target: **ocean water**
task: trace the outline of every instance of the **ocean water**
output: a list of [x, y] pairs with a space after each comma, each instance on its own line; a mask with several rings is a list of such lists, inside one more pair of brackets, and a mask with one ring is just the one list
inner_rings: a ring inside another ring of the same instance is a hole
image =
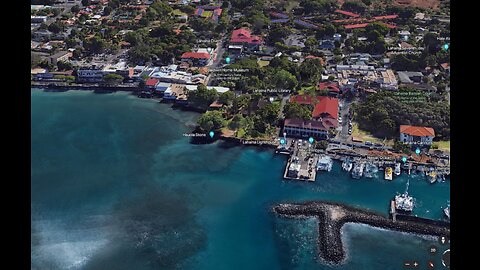
[[231, 147], [221, 142], [204, 145], [193, 145], [183, 134], [193, 130], [198, 114], [176, 110], [152, 100], [141, 100], [127, 93], [97, 94], [86, 91], [71, 91], [59, 93], [50, 93], [32, 88], [31, 97], [31, 154], [31, 206], [32, 210], [31, 243], [32, 269], [302, 269], [402, 269], [404, 260], [418, 260], [425, 270], [428, 259], [440, 263], [440, 255], [429, 255], [429, 246], [438, 242], [433, 238], [383, 230], [364, 225], [348, 224], [343, 227], [342, 237], [347, 249], [347, 260], [343, 265], [331, 266], [318, 259], [317, 250], [318, 225], [315, 219], [295, 220], [277, 218], [270, 210], [274, 203], [313, 200], [330, 200], [364, 208], [384, 214], [388, 214], [389, 200], [398, 192], [404, 192], [407, 177], [411, 179], [409, 191], [417, 200], [416, 215], [437, 219], [443, 218], [442, 208], [449, 202], [450, 181], [430, 185], [423, 176], [400, 176], [391, 182], [384, 181], [380, 173], [377, 178], [354, 180], [341, 170], [337, 162], [330, 173], [319, 173], [315, 183], [286, 181], [282, 177], [287, 157], [274, 154], [272, 150], [263, 150], [251, 147]]

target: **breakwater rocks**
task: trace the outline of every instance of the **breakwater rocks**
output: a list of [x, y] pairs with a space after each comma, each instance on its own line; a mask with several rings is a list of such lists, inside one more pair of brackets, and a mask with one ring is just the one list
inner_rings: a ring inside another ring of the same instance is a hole
[[338, 264], [344, 261], [346, 257], [346, 252], [341, 240], [341, 228], [346, 223], [361, 223], [380, 228], [417, 234], [439, 236], [450, 236], [450, 228], [448, 223], [413, 217], [406, 219], [398, 219], [395, 221], [379, 214], [336, 203], [318, 201], [293, 204], [279, 204], [274, 206], [273, 210], [277, 215], [287, 218], [297, 218], [314, 217], [318, 218], [319, 224], [319, 254], [322, 259], [329, 263]]

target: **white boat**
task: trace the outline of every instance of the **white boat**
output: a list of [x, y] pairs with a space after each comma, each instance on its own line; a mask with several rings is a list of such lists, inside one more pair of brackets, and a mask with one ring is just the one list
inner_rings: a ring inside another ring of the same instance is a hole
[[408, 194], [409, 181], [408, 179], [405, 192], [402, 194], [397, 194], [395, 197], [395, 206], [396, 210], [404, 212], [412, 212], [414, 207], [414, 198]]
[[317, 162], [317, 170], [320, 171], [326, 171], [330, 172], [332, 168], [333, 164], [333, 161], [331, 157], [327, 155], [320, 155], [320, 156]]
[[350, 172], [351, 171], [353, 167], [353, 163], [351, 159], [348, 156], [342, 163], [342, 169], [348, 172]]
[[395, 163], [395, 166], [394, 173], [397, 177], [398, 176], [401, 174], [401, 164], [399, 163]]
[[385, 180], [387, 180], [391, 181], [393, 178], [393, 169], [390, 167], [386, 167], [385, 169], [384, 176]]
[[447, 206], [447, 207], [443, 209], [444, 213], [447, 217], [449, 220], [450, 218], [450, 205]]
[[355, 162], [355, 163], [352, 170], [352, 178], [356, 179], [360, 179], [363, 175], [364, 167], [365, 167], [365, 163], [360, 161], [359, 162]]
[[426, 172], [427, 179], [428, 179], [430, 183], [432, 183], [436, 182], [437, 175], [436, 171], [432, 168], [430, 170]]
[[365, 167], [364, 174], [365, 177], [369, 178], [373, 178], [376, 173], [378, 172], [378, 168], [375, 164], [371, 163], [367, 163]]

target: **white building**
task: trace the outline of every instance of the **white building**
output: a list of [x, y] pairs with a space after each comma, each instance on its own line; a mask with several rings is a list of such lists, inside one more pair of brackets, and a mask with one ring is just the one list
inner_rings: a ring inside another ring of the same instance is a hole
[[401, 125], [400, 128], [400, 141], [407, 144], [430, 145], [431, 145], [434, 137], [435, 137], [435, 133], [433, 129], [434, 128], [427, 127], [415, 126], [405, 125]]

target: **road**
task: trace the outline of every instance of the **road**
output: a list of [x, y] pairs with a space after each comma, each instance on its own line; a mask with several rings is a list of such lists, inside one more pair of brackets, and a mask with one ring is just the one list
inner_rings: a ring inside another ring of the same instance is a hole
[[[223, 37], [217, 42], [217, 47], [216, 47], [213, 60], [209, 67], [209, 70], [213, 70], [217, 68], [221, 62], [223, 58], [223, 55], [225, 52]], [[213, 73], [211, 72], [210, 71], [205, 81], [205, 84], [208, 85], [208, 83], [210, 80]]]

